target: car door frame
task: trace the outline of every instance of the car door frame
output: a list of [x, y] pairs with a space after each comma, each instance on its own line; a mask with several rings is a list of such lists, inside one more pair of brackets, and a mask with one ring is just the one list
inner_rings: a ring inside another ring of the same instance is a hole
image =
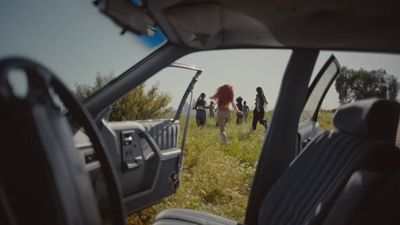
[[319, 110], [325, 97], [333, 83], [335, 81], [339, 74], [341, 70], [341, 66], [339, 62], [336, 57], [332, 54], [325, 63], [318, 73], [316, 77], [313, 81], [309, 88], [309, 91], [307, 95], [307, 101], [318, 83], [319, 83], [324, 73], [332, 63], [334, 63], [338, 69], [336, 73], [329, 82], [322, 94], [317, 106], [317, 107], [311, 119], [314, 121], [317, 121]]
[[259, 214], [262, 203], [265, 197], [275, 182], [287, 168], [295, 157], [295, 149], [297, 138], [297, 130], [300, 116], [306, 99], [309, 81], [319, 54], [319, 50], [315, 49], [293, 49], [293, 50], [287, 65], [283, 76], [277, 101], [271, 121], [258, 161], [255, 174], [251, 188], [245, 218], [245, 224], [258, 224]]
[[328, 81], [323, 88], [323, 91], [319, 93], [321, 95], [317, 96], [318, 101], [311, 116], [308, 121], [300, 123], [299, 122], [298, 135], [297, 154], [299, 154], [305, 147], [318, 133], [319, 125], [317, 121], [321, 106], [327, 94], [333, 83], [339, 75], [341, 68], [340, 64], [336, 57], [332, 54], [324, 64], [319, 71], [309, 87], [305, 103], [304, 102], [303, 112], [307, 104], [311, 98], [310, 98], [317, 86], [321, 81], [326, 72], [329, 68], [332, 65], [336, 66], [337, 70]]

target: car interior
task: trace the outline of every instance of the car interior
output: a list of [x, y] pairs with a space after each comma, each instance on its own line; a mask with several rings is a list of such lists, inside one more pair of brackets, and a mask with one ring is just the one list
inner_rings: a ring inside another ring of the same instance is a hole
[[[9, 225], [39, 224], [66, 225], [110, 224], [125, 225], [127, 216], [153, 205], [176, 193], [180, 186], [193, 91], [203, 71], [202, 67], [175, 62], [190, 53], [213, 50], [244, 49], [290, 49], [291, 53], [281, 82], [279, 94], [258, 161], [249, 196], [243, 224], [252, 225], [292, 224], [329, 225], [400, 224], [399, 192], [400, 151], [396, 144], [400, 113], [400, 105], [397, 101], [374, 98], [362, 100], [343, 105], [336, 110], [333, 120], [334, 130], [319, 132], [317, 119], [323, 101], [341, 70], [341, 64], [333, 54], [321, 68], [316, 68], [316, 60], [322, 50], [373, 52], [399, 54], [400, 16], [397, 11], [399, 4], [395, 0], [341, 1], [237, 1], [145, 0], [141, 1], [117, 0], [95, 0], [91, 7], [121, 30], [121, 35], [128, 33], [158, 39], [161, 32], [164, 39], [158, 48], [83, 101], [78, 99], [51, 68], [30, 55], [0, 57], [0, 136], [3, 155], [0, 159], [0, 224]], [[177, 68], [191, 72], [192, 76], [189, 83], [179, 83], [185, 87], [178, 107], [170, 119], [154, 119], [109, 121], [109, 112], [115, 102], [164, 68]], [[161, 212], [154, 219], [154, 225], [191, 224], [225, 225], [242, 223], [221, 216], [189, 209], [170, 208]], [[18, 77], [17, 84], [9, 77]], [[319, 71], [312, 80], [313, 70]]]

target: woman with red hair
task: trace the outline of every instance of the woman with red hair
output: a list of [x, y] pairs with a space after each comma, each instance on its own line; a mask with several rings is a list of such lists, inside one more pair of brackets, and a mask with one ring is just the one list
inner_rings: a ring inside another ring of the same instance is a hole
[[220, 134], [223, 141], [226, 143], [227, 139], [227, 136], [225, 130], [225, 126], [226, 124], [229, 120], [231, 116], [231, 111], [229, 107], [230, 104], [236, 112], [240, 114], [242, 114], [242, 113], [236, 106], [234, 102], [234, 94], [233, 87], [230, 85], [226, 84], [221, 86], [216, 90], [216, 93], [210, 98], [217, 101], [218, 108], [217, 117], [217, 123], [220, 130]]

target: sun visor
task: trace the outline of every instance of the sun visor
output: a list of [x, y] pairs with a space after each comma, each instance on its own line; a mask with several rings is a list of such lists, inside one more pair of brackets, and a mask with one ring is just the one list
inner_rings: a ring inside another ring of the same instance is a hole
[[116, 24], [122, 27], [123, 31], [131, 31], [137, 34], [150, 36], [154, 36], [154, 32], [156, 31], [155, 22], [152, 18], [138, 7], [134, 5], [131, 1], [127, 0], [98, 0], [94, 2], [101, 10], [104, 14], [111, 18]]
[[217, 47], [222, 42], [222, 26], [221, 17], [222, 19], [220, 4], [212, 3], [201, 3], [199, 4], [194, 4], [177, 6], [169, 8], [164, 11], [164, 14], [168, 21], [185, 44], [191, 47], [201, 49], [209, 49]]

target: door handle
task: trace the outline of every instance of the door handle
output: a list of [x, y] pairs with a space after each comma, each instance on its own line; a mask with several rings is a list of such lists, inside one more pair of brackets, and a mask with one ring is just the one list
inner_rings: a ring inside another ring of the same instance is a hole
[[131, 162], [133, 163], [125, 163], [126, 168], [130, 170], [133, 169], [137, 168], [138, 166], [139, 168], [139, 164], [135, 163]]
[[133, 139], [132, 134], [125, 134], [122, 139], [124, 146], [129, 145], [131, 145], [133, 141]]
[[134, 161], [126, 162], [124, 162], [124, 164], [127, 170], [131, 170], [139, 167], [143, 164], [143, 160], [141, 156], [139, 156], [134, 158]]

